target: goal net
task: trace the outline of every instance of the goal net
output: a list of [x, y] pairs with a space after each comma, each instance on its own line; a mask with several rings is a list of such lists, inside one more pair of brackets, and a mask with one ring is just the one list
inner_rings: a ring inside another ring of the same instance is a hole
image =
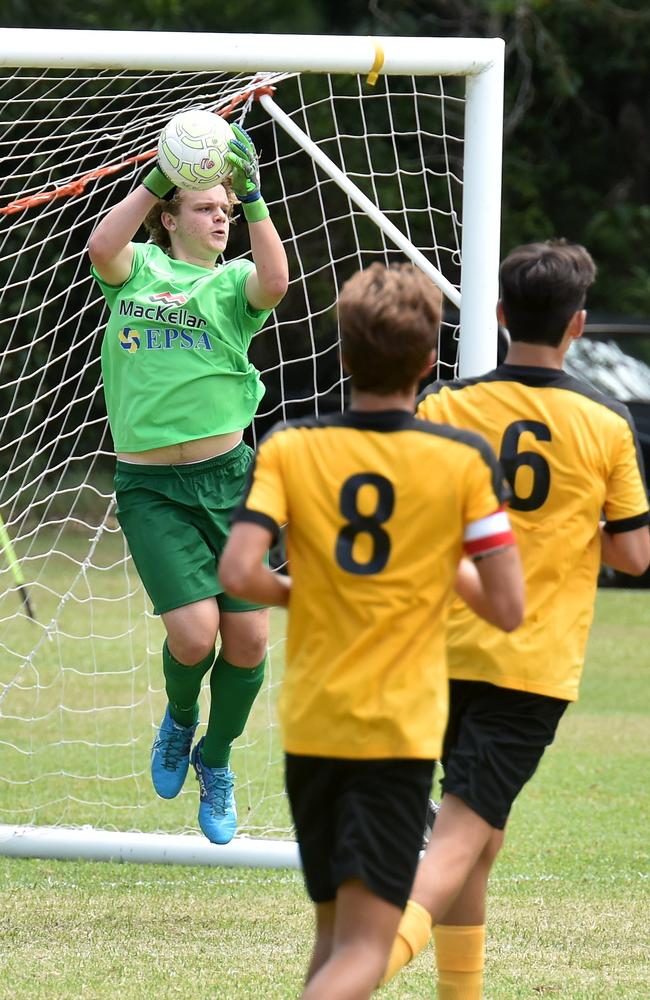
[[[197, 831], [198, 794], [191, 775], [176, 801], [158, 800], [149, 778], [149, 747], [165, 706], [160, 654], [163, 633], [134, 570], [115, 517], [112, 480], [113, 450], [103, 402], [99, 355], [107, 310], [89, 270], [86, 242], [98, 219], [140, 181], [163, 125], [178, 111], [201, 106], [244, 124], [261, 153], [262, 191], [289, 255], [290, 291], [252, 345], [251, 356], [267, 388], [248, 438], [252, 445], [277, 420], [340, 410], [346, 398], [334, 305], [341, 285], [353, 272], [373, 262], [411, 259], [442, 286], [448, 303], [439, 346], [439, 376], [458, 371], [468, 375], [488, 368], [495, 360], [503, 53], [500, 40], [319, 38], [156, 34], [155, 54], [148, 38], [131, 33], [27, 31], [6, 29], [0, 42], [1, 152], [4, 166], [0, 198], [0, 386], [0, 851], [20, 853], [30, 830], [100, 832], [180, 835]], [[274, 613], [267, 680], [233, 756], [242, 840], [291, 840], [274, 706], [283, 668], [284, 616]], [[227, 258], [250, 254], [244, 221], [231, 232]]]

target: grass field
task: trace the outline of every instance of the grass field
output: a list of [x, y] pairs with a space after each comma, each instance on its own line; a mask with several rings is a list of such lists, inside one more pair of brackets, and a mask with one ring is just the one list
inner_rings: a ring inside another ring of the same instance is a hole
[[[197, 831], [196, 782], [188, 781], [182, 795], [163, 807], [153, 792], [149, 775], [149, 748], [165, 707], [160, 653], [164, 632], [161, 622], [150, 613], [144, 592], [125, 553], [122, 535], [115, 524], [95, 538], [91, 529], [57, 536], [53, 530], [40, 531], [27, 553], [20, 552], [37, 618], [36, 624], [20, 613], [18, 595], [10, 592], [9, 568], [0, 567], [0, 572], [0, 630], [0, 823], [88, 825], [106, 829], [178, 832]], [[281, 756], [273, 705], [284, 664], [284, 617], [280, 612], [273, 618], [270, 660], [265, 688], [257, 700], [245, 733], [234, 752], [240, 825], [246, 835], [274, 831], [289, 834], [290, 822], [282, 787]], [[207, 682], [202, 697], [201, 718], [208, 718]]]
[[[650, 728], [647, 663], [650, 638], [650, 602], [647, 592], [602, 591], [599, 595], [581, 701], [570, 709], [533, 782], [524, 790], [513, 811], [508, 840], [492, 880], [485, 995], [491, 1000], [555, 997], [565, 1000], [648, 1000], [650, 994], [648, 931], [650, 904], [649, 784]], [[279, 1000], [297, 996], [311, 941], [311, 909], [304, 895], [299, 873], [10, 860], [0, 858], [0, 996], [20, 1000], [71, 1000], [75, 998], [144, 1000], [194, 996], [222, 1000]], [[433, 955], [430, 949], [379, 995], [388, 998], [427, 998], [435, 996]], [[0, 782], [0, 819], [5, 822], [16, 786]], [[0, 751], [7, 761], [7, 728], [19, 724], [3, 718]], [[277, 787], [277, 775], [267, 779]]]

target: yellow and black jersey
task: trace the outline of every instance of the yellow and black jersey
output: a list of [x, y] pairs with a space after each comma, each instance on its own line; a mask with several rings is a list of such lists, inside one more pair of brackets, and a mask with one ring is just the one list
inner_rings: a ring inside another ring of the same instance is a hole
[[648, 522], [648, 506], [639, 448], [628, 411], [623, 405], [606, 397], [558, 369], [505, 365], [479, 378], [434, 384], [421, 394], [416, 415], [427, 420], [444, 421], [456, 427], [481, 432], [497, 453], [512, 490], [508, 511], [523, 560], [526, 589], [526, 616], [520, 628], [507, 636], [471, 613], [461, 601], [454, 601], [448, 631], [449, 671], [452, 678], [481, 680], [502, 686], [575, 701], [593, 609], [600, 558], [599, 522], [604, 517], [611, 532], [635, 529]]
[[445, 624], [456, 567], [464, 549], [472, 554], [513, 541], [503, 505], [502, 473], [491, 449], [478, 435], [420, 421], [405, 411], [351, 411], [346, 414], [294, 422], [274, 428], [260, 444], [247, 493], [234, 518], [264, 525], [274, 533], [287, 522], [286, 543], [292, 579], [284, 681], [279, 706], [285, 749], [290, 753], [349, 758], [432, 758], [439, 755], [447, 712], [447, 684], [444, 642]]

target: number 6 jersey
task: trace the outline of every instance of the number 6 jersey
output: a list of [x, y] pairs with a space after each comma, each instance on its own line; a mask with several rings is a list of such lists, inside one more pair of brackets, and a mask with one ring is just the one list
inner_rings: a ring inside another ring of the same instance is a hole
[[439, 755], [447, 712], [447, 681], [444, 644], [445, 625], [456, 568], [463, 551], [480, 554], [513, 542], [507, 517], [501, 509], [504, 489], [500, 469], [491, 448], [478, 435], [420, 421], [405, 411], [351, 412], [342, 415], [299, 421], [274, 428], [260, 444], [249, 488], [235, 519], [257, 522], [275, 533], [287, 521], [286, 545], [292, 579], [284, 679], [279, 706], [285, 751], [298, 754], [350, 758], [433, 758]]
[[454, 601], [449, 621], [448, 650], [450, 676], [457, 679], [480, 680], [500, 686], [575, 701], [593, 609], [600, 559], [599, 521], [604, 518], [610, 532], [635, 530], [648, 522], [648, 506], [639, 447], [627, 409], [558, 369], [504, 365], [479, 378], [434, 384], [421, 394], [417, 414], [424, 419], [449, 422], [453, 426], [480, 432], [494, 447], [513, 490], [508, 509], [523, 561], [526, 591], [526, 613], [523, 625], [508, 636], [474, 616], [461, 601]]

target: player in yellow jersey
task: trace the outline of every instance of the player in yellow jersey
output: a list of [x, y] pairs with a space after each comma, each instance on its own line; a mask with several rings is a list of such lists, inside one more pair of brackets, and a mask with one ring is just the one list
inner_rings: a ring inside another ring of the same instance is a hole
[[423, 418], [482, 433], [499, 456], [512, 490], [508, 509], [523, 560], [527, 611], [522, 626], [507, 636], [480, 619], [458, 600], [454, 602], [449, 621], [450, 716], [442, 756], [445, 769], [442, 804], [392, 952], [386, 980], [425, 946], [435, 923], [439, 1000], [481, 1000], [484, 957], [485, 901], [489, 871], [503, 842], [505, 825], [514, 799], [533, 774], [568, 704], [576, 699], [593, 608], [600, 560], [627, 573], [642, 574], [650, 559], [648, 504], [634, 429], [627, 409], [562, 371], [564, 354], [584, 329], [586, 291], [595, 278], [595, 265], [585, 248], [558, 240], [518, 247], [502, 262], [499, 319], [508, 329], [512, 340], [504, 364], [482, 377], [435, 384], [422, 394], [417, 413]]
[[[457, 588], [499, 628], [512, 629], [521, 621], [523, 601], [518, 555], [502, 503], [502, 475], [492, 451], [478, 435], [414, 419], [416, 385], [431, 370], [440, 317], [440, 294], [430, 281], [409, 265], [388, 268], [374, 264], [345, 283], [339, 302], [343, 360], [353, 383], [351, 410], [341, 415], [299, 421], [273, 429], [259, 447], [250, 484], [220, 564], [220, 576], [229, 593], [289, 608], [286, 666], [279, 707], [286, 761], [286, 781], [309, 895], [316, 905], [316, 939], [303, 996], [307, 1000], [358, 1000], [370, 996], [383, 971], [416, 868], [435, 758], [439, 755], [447, 714], [447, 687], [444, 634], [449, 599], [463, 552], [480, 561], [463, 560]], [[268, 571], [262, 559], [284, 522], [291, 579]]]

